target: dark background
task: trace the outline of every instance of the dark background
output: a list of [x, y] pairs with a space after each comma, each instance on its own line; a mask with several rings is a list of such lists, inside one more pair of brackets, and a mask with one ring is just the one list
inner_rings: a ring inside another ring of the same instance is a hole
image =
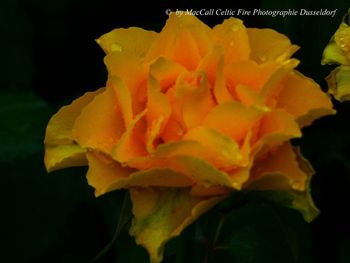
[[[247, 27], [269, 27], [287, 35], [293, 42], [301, 47], [295, 56], [301, 60], [298, 70], [315, 79], [326, 91], [326, 83], [324, 79], [333, 67], [320, 65], [322, 52], [349, 7], [344, 0], [322, 1], [282, 1], [264, 0], [203, 4], [190, 3], [184, 4], [147, 2], [146, 8], [133, 1], [102, 0], [98, 1], [78, 0], [0, 0], [0, 202], [1, 209], [0, 220], [0, 262], [78, 262], [90, 262], [112, 238], [117, 228], [128, 214], [127, 209], [122, 210], [124, 191], [113, 192], [96, 199], [91, 188], [86, 183], [85, 176], [86, 168], [71, 168], [47, 174], [43, 166], [43, 139], [46, 125], [51, 115], [60, 107], [87, 91], [103, 86], [107, 76], [103, 61], [103, 52], [93, 40], [116, 27], [136, 26], [159, 31], [166, 20], [165, 9], [212, 8], [231, 9], [244, 8], [249, 9], [258, 8], [272, 10], [300, 9], [317, 10], [321, 8], [338, 9], [335, 18], [326, 16], [266, 17], [241, 16]], [[312, 184], [312, 194], [322, 214], [311, 224], [306, 224], [298, 213], [263, 199], [241, 195], [228, 204], [234, 210], [229, 214], [222, 210], [214, 210], [185, 231], [183, 235], [170, 243], [166, 251], [165, 262], [350, 262], [350, 161], [350, 129], [349, 124], [350, 104], [346, 102], [342, 104], [334, 103], [339, 114], [318, 120], [310, 127], [303, 129], [304, 137], [295, 142], [301, 146], [303, 154], [310, 160], [316, 171]], [[95, 262], [147, 262], [146, 252], [127, 236], [127, 224], [118, 235], [117, 242]], [[224, 223], [217, 242], [229, 248], [214, 252], [211, 243], [219, 221]], [[211, 26], [221, 22], [226, 17], [202, 16], [202, 20]]]

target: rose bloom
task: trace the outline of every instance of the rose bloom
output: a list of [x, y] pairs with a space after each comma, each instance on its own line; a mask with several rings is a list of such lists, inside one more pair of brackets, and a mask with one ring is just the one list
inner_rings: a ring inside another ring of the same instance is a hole
[[318, 213], [307, 190], [312, 170], [310, 166], [290, 144], [290, 139], [301, 137], [301, 128], [322, 116], [334, 113], [330, 99], [312, 79], [306, 77], [294, 69], [300, 61], [289, 57], [299, 48], [291, 44], [288, 38], [270, 29], [246, 28], [240, 19], [230, 18], [212, 29], [193, 16], [171, 14], [160, 34], [134, 27], [123, 29], [115, 29], [96, 40], [106, 54], [104, 61], [108, 70], [108, 79], [105, 87], [85, 94], [60, 110], [52, 117], [47, 127], [45, 142], [45, 164], [48, 171], [74, 166], [88, 165], [87, 181], [95, 190], [96, 196], [118, 189], [128, 189], [132, 200], [134, 217], [130, 231], [137, 243], [147, 248], [152, 263], [161, 262], [165, 242], [175, 236], [202, 214], [233, 192], [243, 189], [278, 190], [289, 192], [294, 197], [293, 206], [304, 212], [305, 219], [310, 220]]
[[334, 96], [336, 100], [343, 101], [350, 100], [350, 25], [349, 27], [350, 21], [349, 10], [348, 14], [345, 15], [342, 22], [337, 30], [326, 47], [323, 54], [322, 63], [323, 65], [328, 64], [339, 64], [340, 66], [334, 69], [327, 78], [329, 88], [328, 92]]

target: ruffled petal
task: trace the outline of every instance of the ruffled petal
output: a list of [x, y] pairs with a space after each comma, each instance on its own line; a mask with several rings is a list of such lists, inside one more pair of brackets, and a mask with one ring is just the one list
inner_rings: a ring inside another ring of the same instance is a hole
[[209, 156], [208, 157], [211, 163], [216, 167], [221, 170], [226, 170], [231, 168], [240, 164], [242, 160], [242, 155], [238, 144], [228, 136], [221, 133], [213, 129], [205, 127], [198, 127], [191, 130], [184, 136], [183, 140], [191, 140], [199, 142], [205, 149], [205, 151]]
[[236, 18], [230, 17], [232, 18], [227, 19], [221, 24], [214, 27], [212, 31], [212, 35], [213, 41], [215, 45], [219, 45], [224, 47], [225, 52], [224, 57], [225, 64], [235, 61], [246, 60], [249, 58], [250, 52], [250, 48], [247, 30], [243, 24], [242, 20]]
[[134, 217], [130, 231], [130, 234], [134, 236], [137, 244], [142, 245], [149, 253], [151, 263], [159, 263], [162, 261], [165, 243], [172, 238], [179, 235], [183, 230], [205, 212], [225, 198], [221, 196], [209, 197], [195, 197], [190, 195], [190, 189], [167, 189], [163, 190], [159, 189], [142, 188], [130, 189]]
[[278, 104], [277, 107], [284, 108], [297, 119], [298, 123], [302, 126], [309, 125], [313, 121], [323, 116], [336, 113], [332, 108], [332, 104], [330, 99], [320, 88], [318, 84], [311, 79], [304, 76], [300, 73], [295, 71], [286, 76], [283, 81], [283, 87], [279, 95], [277, 100]]
[[176, 81], [179, 76], [180, 75], [186, 72], [186, 69], [181, 65], [165, 58], [163, 57], [159, 57], [155, 62], [150, 65], [150, 73], [158, 82], [160, 86], [160, 90], [164, 93], [172, 86], [175, 85]]
[[140, 58], [144, 58], [150, 47], [154, 41], [157, 36], [157, 32], [150, 31], [135, 27], [115, 29], [110, 32], [103, 35], [95, 41], [102, 47], [106, 54], [117, 51], [118, 52], [124, 52], [129, 54]]
[[256, 159], [253, 166], [250, 179], [248, 183], [249, 187], [257, 188], [266, 190], [269, 189], [273, 189], [286, 190], [291, 189], [300, 191], [304, 191], [306, 189], [307, 175], [299, 166], [297, 156], [293, 150], [292, 146], [288, 143], [286, 143], [281, 146]]
[[145, 67], [142, 63], [141, 60], [126, 53], [117, 52], [113, 52], [105, 56], [104, 61], [108, 69], [109, 77], [114, 76], [122, 80], [128, 89], [131, 97], [132, 103], [132, 111], [135, 116], [144, 110], [147, 94], [147, 73]]
[[282, 109], [278, 109], [268, 113], [262, 118], [259, 129], [258, 140], [254, 147], [254, 151], [259, 150], [264, 146], [268, 146], [268, 149], [291, 139], [301, 137], [301, 132], [299, 126], [292, 115]]
[[298, 46], [292, 45], [289, 39], [284, 35], [279, 33], [274, 30], [270, 29], [266, 29], [248, 28], [247, 31], [249, 39], [251, 50], [251, 58], [258, 63], [263, 63], [267, 61], [282, 61], [287, 59], [293, 55], [299, 48]]
[[94, 98], [98, 94], [104, 90], [100, 89], [95, 92], [89, 92], [77, 99], [73, 101], [70, 105], [62, 107], [50, 120], [46, 129], [45, 142], [45, 158], [44, 158], [46, 169], [50, 171], [72, 166], [81, 166], [86, 164], [85, 150], [76, 143], [72, 134], [72, 130], [75, 122], [84, 107], [86, 107]]
[[76, 144], [72, 143], [70, 144], [48, 145], [45, 148], [45, 155], [44, 160], [45, 166], [48, 172], [52, 172], [52, 171], [68, 167], [83, 166], [87, 165], [86, 154], [86, 150]]
[[184, 84], [178, 83], [177, 89], [178, 93], [178, 99], [180, 99], [182, 103], [182, 111], [183, 119], [186, 129], [188, 130], [201, 124], [206, 115], [211, 111], [215, 104], [212, 98], [209, 85], [204, 75], [202, 75], [199, 81], [198, 86], [191, 86]]
[[160, 145], [154, 153], [150, 156], [131, 159], [125, 163], [128, 166], [140, 170], [145, 170], [157, 168], [169, 168], [180, 173], [184, 174], [199, 184], [207, 185], [208, 186], [215, 185], [224, 186], [230, 188], [238, 188], [239, 186], [236, 181], [230, 177], [227, 173], [219, 170], [212, 164], [217, 157], [210, 153], [205, 146], [196, 141], [183, 140], [183, 141], [174, 142]]
[[128, 177], [134, 170], [129, 168], [123, 167], [117, 162], [113, 160], [107, 155], [94, 151], [88, 151], [87, 156], [89, 167], [87, 174], [87, 180], [90, 186], [94, 187], [96, 197], [106, 193], [112, 184], [121, 180], [122, 179], [127, 179]]
[[112, 157], [117, 161], [123, 163], [131, 159], [138, 157], [147, 155], [146, 145], [145, 140], [146, 128], [147, 130], [146, 124], [146, 120], [145, 116], [147, 111], [146, 110], [141, 113], [137, 115], [123, 135], [120, 138], [117, 144], [114, 145], [112, 152]]
[[171, 13], [164, 27], [149, 51], [146, 57], [146, 61], [150, 62], [162, 56], [177, 62], [192, 70], [196, 68], [201, 58], [211, 47], [210, 32], [210, 28], [194, 16], [188, 15], [178, 16], [173, 13]]
[[331, 72], [331, 74], [325, 79], [327, 79], [328, 87], [329, 88], [328, 92], [334, 96], [334, 98], [341, 102], [350, 100], [350, 66], [340, 66]]
[[285, 144], [269, 157], [264, 160], [261, 160], [252, 173], [256, 180], [253, 180], [247, 185], [249, 189], [264, 190], [274, 190], [279, 192], [270, 195], [270, 198], [275, 200], [301, 212], [304, 218], [308, 222], [310, 222], [316, 218], [319, 213], [319, 211], [313, 202], [311, 194], [310, 182], [314, 171], [309, 162], [301, 156], [299, 149], [292, 148], [289, 144]]
[[171, 109], [170, 104], [166, 95], [162, 93], [159, 83], [151, 74], [148, 80], [148, 90], [147, 107], [147, 111], [146, 115], [147, 123], [148, 130], [146, 135], [147, 139], [147, 145], [148, 151], [152, 151], [154, 148], [154, 142], [158, 137], [162, 131], [163, 131], [171, 113]]
[[215, 129], [229, 136], [239, 143], [244, 139], [247, 134], [248, 130], [252, 128], [265, 113], [262, 111], [253, 107], [247, 107], [242, 104], [238, 102], [232, 102], [227, 102], [217, 106], [208, 114], [203, 123], [203, 127], [204, 126]]
[[73, 129], [73, 136], [75, 139], [82, 147], [95, 149], [106, 153], [110, 153], [113, 147], [118, 141], [122, 134], [124, 133], [125, 129], [124, 121], [113, 89], [107, 88], [105, 91], [95, 97], [93, 101], [83, 109], [80, 115], [76, 120]]
[[88, 184], [95, 188], [95, 195], [98, 196], [114, 190], [125, 188], [127, 189], [131, 187], [148, 187], [152, 186], [167, 187], [188, 187], [194, 184], [191, 179], [185, 175], [168, 168], [160, 169], [154, 169], [139, 171], [126, 167], [120, 166], [122, 165], [108, 156], [95, 151], [90, 151], [87, 153], [87, 157], [89, 164], [89, 169], [87, 175]]
[[110, 76], [107, 83], [107, 87], [110, 87], [114, 91], [117, 101], [117, 106], [118, 104], [123, 118], [125, 126], [125, 130], [128, 127], [133, 119], [132, 98], [129, 90], [122, 79], [119, 78], [114, 76]]
[[322, 59], [322, 63], [323, 65], [327, 64], [331, 64], [335, 63], [343, 65], [350, 66], [350, 26], [344, 22], [342, 22], [332, 38], [329, 43], [326, 47], [324, 51]]

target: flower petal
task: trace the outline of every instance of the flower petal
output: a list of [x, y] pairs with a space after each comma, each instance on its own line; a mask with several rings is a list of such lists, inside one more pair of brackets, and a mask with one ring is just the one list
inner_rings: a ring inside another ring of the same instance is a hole
[[172, 170], [168, 168], [160, 169], [154, 169], [139, 171], [127, 167], [123, 167], [120, 163], [115, 161], [108, 156], [95, 151], [88, 151], [87, 156], [89, 163], [89, 169], [87, 175], [88, 184], [95, 188], [95, 195], [98, 196], [114, 190], [133, 187], [147, 187], [151, 186], [168, 187], [190, 187], [193, 183], [191, 179], [185, 175]]
[[119, 105], [121, 113], [122, 114], [125, 126], [125, 130], [128, 127], [133, 119], [132, 98], [129, 90], [122, 79], [119, 78], [114, 76], [110, 76], [107, 83], [107, 87], [110, 87], [115, 93], [116, 98], [117, 100], [117, 104]]
[[253, 166], [250, 179], [248, 183], [249, 187], [261, 189], [274, 189], [285, 190], [292, 189], [300, 191], [304, 191], [306, 187], [307, 175], [299, 166], [296, 153], [294, 152], [292, 146], [288, 143], [286, 143], [274, 150], [270, 151], [266, 154], [255, 160], [254, 166]]
[[236, 89], [237, 85], [242, 85], [247, 86], [251, 89], [256, 92], [260, 92], [269, 79], [273, 76], [280, 66], [275, 63], [270, 63], [258, 64], [253, 61], [248, 60], [246, 61], [236, 62], [226, 66], [225, 69], [225, 76], [226, 82], [232, 95], [236, 94], [236, 98], [238, 95]]
[[332, 38], [329, 43], [326, 47], [323, 54], [322, 63], [323, 65], [327, 64], [331, 64], [335, 63], [343, 65], [350, 66], [350, 26], [344, 22], [342, 22]]
[[141, 156], [147, 155], [145, 140], [146, 127], [146, 123], [145, 116], [147, 111], [146, 110], [141, 113], [137, 115], [123, 135], [120, 138], [117, 144], [115, 144], [112, 151], [112, 155], [113, 159], [119, 162], [123, 163], [131, 159]]
[[[166, 95], [161, 92], [160, 86], [158, 81], [150, 74], [148, 81], [148, 87], [147, 110], [146, 117], [147, 121], [147, 125], [151, 134], [155, 126], [159, 125], [158, 134], [154, 134], [150, 137], [156, 137], [163, 131], [171, 113], [171, 109], [170, 104]], [[148, 146], [154, 145], [152, 140], [148, 142]]]
[[165, 58], [163, 57], [159, 57], [155, 62], [150, 65], [150, 74], [158, 81], [160, 86], [160, 90], [164, 93], [172, 86], [175, 85], [177, 79], [179, 75], [180, 75], [186, 71], [186, 69], [181, 65]]
[[239, 146], [232, 138], [217, 131], [206, 127], [196, 127], [188, 132], [183, 138], [185, 140], [191, 140], [199, 142], [205, 149], [206, 153], [210, 154], [209, 158], [211, 163], [216, 167], [221, 170], [226, 170], [239, 165], [242, 159], [242, 155], [240, 151]]
[[247, 107], [242, 104], [238, 102], [232, 102], [224, 103], [213, 108], [213, 109], [207, 116], [204, 121], [203, 126], [215, 129], [229, 136], [239, 143], [244, 139], [248, 131], [256, 124], [259, 119], [263, 116], [264, 112], [255, 108], [251, 107]]
[[73, 136], [82, 147], [95, 149], [106, 153], [110, 153], [113, 147], [117, 142], [125, 130], [124, 122], [118, 105], [118, 102], [113, 89], [107, 88], [105, 91], [95, 97], [93, 101], [83, 109], [80, 115], [76, 120], [73, 129]]
[[95, 188], [95, 195], [99, 196], [106, 193], [112, 184], [124, 178], [128, 178], [128, 177], [134, 170], [129, 168], [123, 167], [117, 162], [113, 160], [107, 155], [94, 151], [88, 151], [87, 156], [89, 167], [87, 174], [87, 178], [89, 185]]
[[244, 60], [248, 60], [250, 52], [250, 48], [248, 36], [246, 28], [243, 24], [242, 20], [236, 18], [230, 17], [232, 18], [227, 19], [221, 24], [214, 27], [212, 31], [212, 37], [215, 44], [218, 45], [223, 46], [225, 50], [225, 64], [235, 61]]
[[150, 62], [162, 56], [177, 62], [189, 69], [195, 69], [201, 57], [202, 56], [207, 53], [211, 46], [210, 36], [210, 28], [194, 16], [188, 15], [178, 16], [173, 13], [171, 13], [164, 27], [149, 51], [146, 57], [146, 61]]
[[178, 99], [182, 100], [182, 109], [183, 119], [187, 129], [190, 129], [199, 125], [200, 125], [205, 117], [211, 110], [214, 106], [214, 102], [212, 98], [209, 85], [207, 79], [203, 75], [198, 86], [192, 86], [194, 87], [184, 85], [182, 86], [178, 83], [179, 86], [177, 88], [179, 95]]
[[72, 143], [70, 144], [61, 144], [53, 146], [54, 145], [47, 145], [45, 149], [45, 156], [44, 158], [45, 166], [48, 172], [52, 172], [52, 171], [68, 167], [83, 166], [87, 165], [86, 154], [86, 150], [76, 144]]
[[226, 83], [225, 72], [224, 61], [223, 57], [221, 57], [218, 62], [214, 87], [214, 93], [216, 100], [218, 104], [221, 104], [228, 101], [232, 101], [233, 97], [228, 88]]
[[328, 92], [334, 96], [334, 98], [341, 102], [350, 100], [350, 66], [339, 66], [331, 72], [331, 74], [327, 77], [327, 81], [329, 89]]
[[141, 188], [130, 190], [134, 217], [130, 231], [130, 234], [135, 237], [136, 243], [145, 247], [149, 254], [151, 263], [160, 263], [162, 260], [165, 243], [170, 239], [178, 235], [189, 225], [205, 212], [225, 198], [221, 196], [209, 197], [205, 198], [190, 196], [190, 189], [167, 189], [163, 190], [159, 189]]
[[108, 70], [109, 76], [113, 76], [117, 77], [123, 81], [128, 89], [131, 96], [132, 104], [133, 108], [132, 109], [133, 114], [136, 115], [143, 111], [147, 95], [146, 89], [147, 81], [146, 82], [147, 76], [145, 68], [140, 59], [137, 58], [125, 53], [113, 52], [105, 56], [104, 61], [106, 65]]
[[281, 61], [285, 60], [292, 56], [294, 52], [298, 51], [298, 46], [292, 45], [289, 39], [285, 36], [271, 29], [266, 29], [248, 28], [247, 31], [249, 39], [251, 50], [251, 58], [258, 63], [263, 63], [263, 62], [276, 60]]
[[283, 87], [277, 99], [278, 105], [276, 106], [285, 109], [296, 118], [300, 125], [303, 126], [309, 125], [314, 120], [323, 116], [336, 113], [332, 108], [332, 104], [330, 99], [320, 88], [318, 84], [311, 79], [304, 76], [300, 73], [295, 71], [286, 76], [283, 81]]
[[77, 99], [73, 101], [70, 105], [62, 107], [50, 120], [46, 129], [45, 142], [45, 158], [44, 158], [46, 170], [51, 171], [71, 166], [81, 166], [86, 164], [85, 150], [75, 143], [72, 133], [73, 126], [76, 120], [81, 113], [82, 109], [88, 105], [93, 100], [95, 96], [104, 90], [100, 89], [95, 92], [89, 92]]
[[282, 109], [279, 109], [269, 112], [262, 118], [259, 129], [258, 140], [257, 144], [253, 147], [256, 149], [259, 148], [259, 151], [261, 146], [269, 146], [269, 148], [277, 145], [289, 140], [293, 138], [301, 137], [301, 132], [299, 127], [293, 116], [286, 111]]
[[[319, 213], [319, 211], [313, 202], [310, 191], [310, 184], [311, 178], [314, 172], [309, 162], [301, 156], [299, 149], [292, 148], [289, 144], [285, 144], [284, 146], [276, 151], [271, 158], [267, 158], [263, 162], [267, 164], [267, 167], [263, 167], [261, 169], [255, 169], [254, 173], [259, 173], [257, 180], [253, 180], [248, 186], [249, 189], [268, 190], [282, 190], [284, 191], [271, 196], [271, 198], [282, 203], [286, 203], [288, 206], [301, 212], [305, 220], [309, 222], [316, 218]], [[282, 159], [284, 156], [284, 161], [281, 163], [278, 159]], [[280, 158], [279, 154], [284, 155]], [[294, 180], [298, 177], [297, 181]]]
[[110, 32], [103, 35], [95, 41], [102, 47], [106, 54], [117, 51], [121, 52], [125, 52], [134, 56], [141, 58], [145, 57], [146, 54], [157, 36], [157, 32], [149, 31], [135, 27], [115, 29]]
[[345, 56], [343, 52], [339, 47], [334, 41], [335, 40], [331, 40], [329, 44], [324, 49], [321, 63], [322, 65], [331, 64], [335, 64], [333, 63], [344, 65], [350, 65], [350, 59]]
[[215, 185], [224, 186], [230, 188], [237, 188], [238, 184], [226, 173], [217, 169], [217, 168], [210, 163], [214, 160], [213, 154], [208, 152], [205, 147], [198, 142], [194, 141], [184, 140], [182, 141], [174, 142], [160, 145], [154, 153], [150, 156], [131, 159], [125, 163], [127, 166], [141, 170], [145, 170], [157, 168], [169, 168], [173, 170], [186, 175], [199, 184], [208, 185]]

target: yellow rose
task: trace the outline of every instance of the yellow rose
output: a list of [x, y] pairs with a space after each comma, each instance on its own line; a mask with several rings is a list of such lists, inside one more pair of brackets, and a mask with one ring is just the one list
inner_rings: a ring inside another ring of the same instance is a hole
[[313, 171], [289, 142], [291, 138], [301, 137], [300, 128], [325, 115], [334, 113], [331, 102], [315, 82], [294, 70], [299, 61], [289, 58], [298, 48], [290, 43], [288, 38], [270, 29], [246, 28], [240, 19], [230, 18], [212, 29], [193, 16], [178, 16], [171, 14], [162, 31], [158, 33], [133, 27], [126, 29], [115, 29], [96, 40], [106, 53], [104, 60], [108, 70], [108, 79], [106, 87], [86, 94], [59, 110], [52, 118], [47, 127], [45, 142], [45, 163], [48, 171], [74, 166], [88, 165], [87, 181], [95, 189], [96, 196], [121, 188], [129, 189], [133, 205], [134, 218], [130, 232], [140, 244], [148, 250], [152, 263], [161, 262], [165, 242], [178, 234], [189, 224], [232, 192], [245, 188], [286, 190], [295, 193], [295, 206], [305, 210], [305, 219], [310, 220], [318, 213], [307, 192], [308, 182]]
[[344, 17], [342, 22], [327, 46], [326, 47], [323, 54], [322, 63], [323, 65], [328, 64], [339, 64], [340, 66], [334, 69], [327, 78], [329, 88], [328, 92], [334, 96], [336, 100], [343, 101], [350, 100], [350, 25], [349, 27], [350, 19], [350, 8], [349, 11]]

